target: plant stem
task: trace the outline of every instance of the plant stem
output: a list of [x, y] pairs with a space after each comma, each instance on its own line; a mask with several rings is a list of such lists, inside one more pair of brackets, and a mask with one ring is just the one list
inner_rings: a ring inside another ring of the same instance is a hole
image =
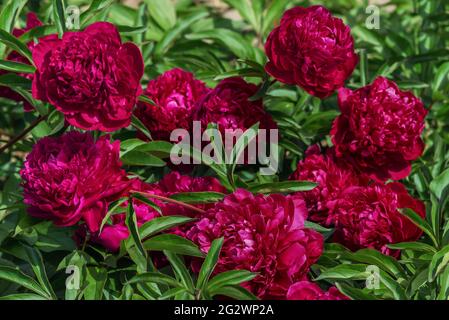
[[138, 193], [148, 197], [171, 203], [176, 204], [195, 211], [203, 214], [204, 212], [205, 214], [205, 210], [201, 209], [186, 203], [179, 201], [166, 197], [153, 194], [145, 192], [134, 190], [129, 191], [132, 193]]
[[46, 116], [40, 116], [36, 119], [25, 129], [17, 136], [13, 138], [8, 142], [0, 148], [0, 154], [4, 152], [4, 151], [12, 146], [17, 142], [22, 139], [32, 130], [41, 122], [45, 120], [48, 116], [49, 115], [44, 115]]

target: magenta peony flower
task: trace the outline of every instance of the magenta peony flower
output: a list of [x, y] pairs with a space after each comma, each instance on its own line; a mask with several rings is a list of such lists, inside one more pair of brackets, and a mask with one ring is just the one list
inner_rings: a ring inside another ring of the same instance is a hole
[[411, 197], [402, 184], [394, 182], [386, 185], [377, 183], [366, 187], [355, 187], [347, 189], [346, 191], [336, 203], [333, 213], [335, 225], [334, 241], [338, 242], [353, 250], [364, 248], [371, 248], [376, 249], [385, 254], [396, 256], [400, 253], [396, 250], [392, 250], [387, 247], [388, 244], [403, 242], [415, 241], [421, 236], [422, 232], [418, 227], [405, 216], [401, 214], [398, 210], [402, 208], [409, 208], [413, 210], [422, 217], [425, 218], [425, 207], [422, 202]]
[[338, 157], [347, 157], [362, 172], [367, 174], [377, 181], [384, 181], [388, 179], [399, 180], [409, 175], [411, 168], [410, 162], [420, 157], [424, 148], [420, 135], [425, 125], [424, 121], [427, 111], [420, 100], [410, 92], [401, 91], [395, 83], [379, 76], [372, 84], [354, 91], [347, 89], [341, 89], [338, 95], [341, 114], [334, 122], [331, 132], [332, 138]]
[[195, 79], [192, 73], [176, 68], [162, 74], [156, 79], [150, 81], [144, 94], [153, 100], [157, 104], [154, 106], [140, 101], [135, 111], [135, 115], [141, 120], [150, 131], [153, 138], [157, 140], [163, 140], [170, 141], [170, 135], [173, 130], [180, 128], [190, 130], [192, 123], [192, 111], [195, 103], [203, 97], [209, 90], [203, 82]]
[[307, 273], [310, 266], [317, 261], [322, 252], [323, 244], [323, 237], [315, 231], [304, 227], [304, 222], [307, 216], [305, 202], [298, 196], [274, 194], [266, 196], [260, 194], [255, 195], [243, 189], [239, 189], [206, 212], [202, 218], [187, 233], [187, 237], [199, 245], [202, 252], [207, 253], [213, 240], [224, 236], [224, 242], [218, 264], [214, 272], [218, 273], [231, 270], [244, 269], [260, 274], [244, 286], [261, 298], [284, 298], [290, 285], [295, 282], [302, 279]]
[[[23, 97], [19, 94], [9, 88], [4, 86], [0, 86], [0, 97], [2, 97], [17, 101], [18, 102], [23, 102], [24, 111], [28, 112], [33, 110], [33, 106]], [[14, 29], [12, 33], [15, 37], [19, 37], [28, 31], [43, 24], [38, 18], [36, 14], [32, 12], [27, 14], [26, 28], [22, 29]], [[10, 52], [5, 60], [21, 63], [30, 65], [28, 59], [21, 55], [16, 51]], [[26, 78], [32, 80], [34, 75], [29, 74], [19, 73], [18, 75]], [[35, 45], [36, 44], [32, 41], [27, 44], [28, 48], [32, 51]], [[4, 70], [0, 70], [0, 76], [9, 72]]]
[[350, 33], [350, 28], [344, 24], [342, 20], [332, 16], [330, 12], [322, 6], [312, 6], [307, 8], [296, 7], [286, 11], [283, 16], [279, 26], [270, 33], [265, 44], [265, 50], [269, 60], [265, 67], [266, 71], [281, 82], [288, 84], [296, 84], [314, 96], [324, 98], [330, 95], [337, 89], [343, 86], [345, 81], [352, 73], [358, 61], [358, 57], [354, 51], [354, 41]]
[[331, 287], [326, 293], [316, 284], [312, 282], [306, 280], [294, 283], [289, 289], [287, 295], [287, 300], [349, 300], [349, 298], [342, 294], [336, 287]]
[[[225, 188], [220, 184], [218, 180], [212, 177], [195, 177], [183, 176], [176, 172], [171, 172], [165, 176], [157, 183], [149, 184], [137, 179], [133, 180], [130, 189], [134, 191], [140, 191], [167, 197], [175, 193], [184, 192], [196, 192], [205, 191], [226, 192]], [[125, 223], [126, 214], [116, 214], [111, 217], [111, 223], [106, 225], [101, 233], [97, 233], [91, 234], [91, 241], [104, 247], [109, 251], [114, 252], [119, 250], [121, 241], [129, 237], [129, 232]], [[133, 198], [133, 206], [139, 226], [161, 215], [158, 212], [146, 204]], [[175, 204], [167, 203], [154, 199], [150, 199], [159, 206], [162, 212], [163, 216], [172, 215], [180, 215], [194, 217], [199, 213]], [[174, 228], [170, 231], [181, 236], [185, 236], [185, 232], [191, 227], [191, 223]], [[196, 204], [195, 206], [202, 209], [210, 208], [213, 204]], [[87, 235], [81, 231], [77, 236], [82, 239]], [[124, 206], [128, 205], [125, 201]], [[82, 240], [77, 242], [83, 242]]]
[[113, 24], [102, 22], [97, 22], [87, 27], [84, 31], [64, 33], [63, 38], [59, 40], [56, 35], [47, 36], [37, 44], [33, 51], [33, 59], [37, 69], [33, 82], [33, 97], [51, 103], [64, 114], [66, 119], [70, 124], [82, 129], [91, 130], [113, 131], [129, 125], [133, 108], [141, 91], [140, 80], [143, 74], [144, 66], [141, 54], [137, 46], [131, 43], [122, 44], [119, 33]]
[[291, 180], [309, 181], [319, 184], [313, 190], [300, 193], [304, 196], [310, 216], [310, 220], [328, 225], [332, 224], [332, 217], [328, 214], [334, 203], [339, 197], [348, 187], [366, 184], [368, 179], [360, 175], [355, 174], [352, 169], [336, 159], [333, 148], [327, 150], [326, 154], [321, 154], [318, 146], [314, 145], [306, 150], [306, 158], [298, 163], [296, 171], [290, 177]]
[[95, 142], [90, 134], [73, 131], [65, 134], [59, 138], [46, 137], [38, 141], [34, 146], [32, 151], [27, 157], [23, 168], [20, 173], [23, 180], [24, 196], [24, 201], [28, 206], [28, 212], [35, 217], [52, 220], [59, 226], [70, 226], [76, 224], [80, 219], [84, 220], [92, 232], [97, 231], [102, 220], [107, 211], [109, 202], [115, 200], [125, 191], [129, 184], [119, 159], [119, 142], [110, 143], [108, 136], [103, 136]]
[[247, 100], [254, 95], [258, 89], [256, 85], [245, 82], [242, 78], [236, 77], [232, 77], [223, 80], [201, 100], [196, 108], [194, 119], [201, 121], [202, 128], [205, 129], [209, 123], [217, 123], [221, 132], [225, 133], [225, 129], [230, 129], [234, 130], [238, 129], [245, 130], [249, 128], [256, 123], [260, 122], [259, 128], [270, 129], [278, 127], [271, 117], [263, 108], [262, 100], [252, 101]]

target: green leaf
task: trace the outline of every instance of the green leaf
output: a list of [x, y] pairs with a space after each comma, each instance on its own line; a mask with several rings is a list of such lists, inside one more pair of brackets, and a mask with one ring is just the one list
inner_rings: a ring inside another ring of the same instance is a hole
[[193, 293], [195, 288], [194, 287], [193, 280], [187, 268], [179, 256], [169, 251], [164, 250], [163, 252], [169, 261], [176, 276], [181, 282], [186, 289]]
[[177, 288], [173, 288], [166, 291], [161, 295], [158, 298], [158, 300], [166, 300], [180, 294], [185, 293], [186, 293], [186, 289], [182, 287], [175, 287]]
[[196, 12], [189, 15], [178, 21], [174, 27], [169, 31], [165, 33], [163, 37], [156, 45], [154, 51], [155, 56], [159, 57], [163, 55], [170, 47], [179, 36], [194, 23], [198, 21], [207, 17], [210, 13], [202, 11], [203, 12]]
[[315, 230], [316, 231], [322, 233], [328, 233], [333, 231], [333, 229], [324, 227], [319, 224], [309, 221], [305, 221], [304, 223], [304, 227]]
[[66, 31], [66, 27], [65, 22], [66, 22], [65, 15], [65, 1], [63, 0], [52, 0], [52, 11], [53, 19], [57, 28], [59, 36], [60, 37], [62, 37], [63, 33]]
[[131, 122], [132, 126], [134, 127], [143, 133], [149, 140], [153, 140], [151, 135], [149, 131], [143, 123], [134, 115], [132, 115]]
[[258, 77], [262, 78], [265, 74], [256, 69], [252, 68], [241, 68], [243, 69], [238, 69], [225, 72], [220, 74], [215, 77], [214, 78], [215, 81], [237, 76], [242, 77]]
[[23, 273], [21, 271], [14, 268], [0, 265], [0, 279], [8, 281], [13, 282], [26, 288], [30, 290], [47, 299], [52, 299], [48, 296], [47, 291], [40, 287], [40, 286], [34, 279]]
[[8, 32], [12, 31], [17, 20], [20, 14], [20, 13], [27, 2], [27, 0], [9, 0], [6, 4], [2, 6], [2, 9], [0, 15], [0, 29], [2, 29]]
[[140, 26], [136, 27], [120, 25], [118, 26], [116, 26], [118, 30], [121, 35], [129, 35], [140, 34], [144, 32], [148, 29], [147, 26]]
[[338, 281], [335, 285], [339, 290], [342, 293], [353, 300], [379, 300], [373, 295], [369, 294], [365, 292], [361, 289], [355, 288], [343, 283], [338, 283]]
[[35, 72], [35, 68], [33, 66], [26, 64], [5, 60], [0, 60], [0, 69], [13, 72], [20, 73], [28, 73], [32, 74]]
[[252, 186], [248, 189], [252, 192], [259, 193], [274, 193], [279, 192], [283, 193], [294, 192], [305, 191], [309, 191], [315, 188], [317, 184], [312, 182], [306, 181], [281, 181], [283, 182], [268, 183]]
[[208, 252], [206, 257], [199, 272], [196, 287], [201, 293], [204, 290], [206, 286], [210, 276], [217, 265], [220, 253], [223, 244], [224, 238], [220, 238], [214, 240], [211, 245]]
[[138, 228], [136, 215], [134, 211], [131, 199], [128, 202], [128, 207], [126, 217], [126, 224], [130, 232], [131, 237], [127, 239], [129, 239], [129, 245], [127, 248], [129, 252], [131, 248], [130, 247], [134, 245], [138, 252], [132, 252], [129, 254], [138, 254], [133, 257], [137, 258], [138, 263], [138, 267], [141, 273], [147, 270], [147, 254], [142, 244]]
[[250, 281], [256, 277], [258, 273], [253, 273], [249, 271], [245, 270], [231, 270], [229, 271], [223, 272], [215, 276], [209, 281], [207, 286], [207, 290], [213, 291], [221, 287], [226, 286], [239, 285], [245, 282]]
[[203, 31], [186, 35], [186, 38], [190, 40], [200, 40], [211, 39], [227, 47], [234, 54], [238, 57], [241, 58], [255, 59], [255, 53], [252, 47], [245, 39], [242, 35], [232, 30], [228, 29], [216, 28], [217, 29]]
[[[0, 14], [0, 28], [10, 33], [13, 29], [15, 24], [19, 17], [20, 13], [27, 2], [27, 0], [10, 0], [2, 6]], [[2, 44], [0, 44], [0, 57], [3, 57], [5, 49], [5, 46]]]
[[163, 217], [158, 217], [151, 220], [145, 223], [141, 226], [139, 230], [141, 239], [143, 239], [154, 235], [177, 226], [182, 225], [195, 220], [191, 218], [182, 216], [161, 216]]
[[38, 26], [29, 30], [23, 34], [19, 37], [17, 38], [23, 43], [27, 43], [35, 39], [37, 39], [43, 37], [47, 35], [54, 34], [58, 31], [57, 30], [56, 26], [52, 25], [41, 25], [43, 26]]
[[356, 252], [349, 254], [350, 253], [343, 254], [343, 257], [347, 257], [354, 261], [378, 266], [380, 268], [394, 276], [399, 277], [406, 277], [405, 272], [401, 265], [397, 261], [397, 260], [392, 257], [383, 254], [376, 250], [372, 249], [361, 249]]
[[433, 247], [425, 243], [419, 242], [401, 242], [403, 243], [388, 244], [387, 247], [391, 249], [404, 250], [409, 250], [426, 252], [435, 253], [436, 249]]
[[170, 287], [180, 287], [180, 283], [175, 279], [169, 276], [162, 273], [156, 272], [147, 272], [135, 276], [127, 282], [127, 284], [144, 283], [144, 284], [153, 283], [159, 284], [166, 285]]
[[16, 293], [18, 294], [13, 294], [5, 296], [1, 296], [0, 299], [1, 300], [48, 300], [46, 298], [36, 294], [28, 293]]
[[430, 189], [438, 199], [442, 199], [441, 198], [445, 189], [448, 187], [449, 183], [449, 168], [445, 170], [432, 181], [429, 186]]
[[39, 283], [46, 291], [48, 296], [53, 297], [51, 298], [56, 299], [56, 296], [50, 283], [48, 279], [41, 253], [36, 249], [25, 245], [25, 249], [28, 257], [28, 261], [32, 268], [33, 272], [34, 272]]
[[253, 294], [247, 290], [242, 287], [238, 286], [223, 286], [225, 287], [220, 287], [216, 290], [209, 292], [210, 295], [213, 296], [221, 295], [229, 297], [238, 300], [258, 300], [258, 298]]
[[102, 231], [104, 226], [107, 222], [111, 216], [121, 205], [127, 201], [127, 199], [126, 198], [122, 198], [112, 205], [110, 209], [102, 220], [99, 231], [100, 234]]
[[160, 207], [155, 203], [143, 195], [139, 193], [132, 193], [132, 195], [133, 199], [134, 199], [148, 205], [160, 214], [162, 214]]
[[203, 253], [202, 253], [194, 243], [182, 237], [172, 234], [163, 234], [151, 238], [145, 241], [143, 245], [146, 250], [158, 251], [162, 251], [167, 250], [178, 254], [192, 256], [200, 257], [204, 257]]
[[431, 262], [429, 266], [428, 279], [429, 282], [433, 282], [439, 274], [441, 274], [445, 269], [449, 263], [449, 245], [447, 245], [444, 247], [439, 251], [433, 255]]
[[225, 194], [218, 192], [209, 192], [203, 191], [205, 192], [185, 192], [177, 193], [170, 195], [170, 198], [186, 203], [213, 203], [222, 200], [225, 196]]
[[256, 31], [260, 30], [260, 26], [258, 22], [258, 18], [260, 18], [260, 16], [256, 16], [256, 13], [255, 13], [250, 1], [248, 0], [224, 0], [225, 4], [226, 3], [238, 11], [241, 17], [251, 24], [251, 25], [255, 31]]
[[449, 62], [444, 62], [438, 69], [434, 78], [434, 80], [432, 86], [432, 90], [434, 94], [438, 91], [443, 89], [444, 88], [440, 88], [445, 82], [449, 81], [448, 74], [449, 76]]
[[31, 53], [27, 46], [16, 38], [4, 30], [0, 28], [0, 41], [13, 50], [17, 51], [20, 54], [28, 59], [30, 63], [33, 63], [33, 61]]
[[103, 296], [103, 291], [107, 280], [108, 274], [106, 269], [98, 267], [87, 267], [86, 270], [86, 283], [87, 285], [83, 293], [85, 300], [101, 300]]
[[415, 212], [411, 209], [407, 208], [403, 208], [405, 209], [399, 210], [401, 214], [405, 215], [408, 218], [417, 226], [427, 234], [431, 239], [437, 248], [438, 246], [438, 242], [435, 237], [432, 230], [430, 225], [424, 220]]
[[139, 101], [150, 104], [150, 105], [157, 106], [157, 105], [152, 99], [145, 95], [140, 95], [138, 98]]
[[273, 0], [275, 1], [271, 1], [270, 5], [265, 9], [265, 15], [263, 18], [263, 33], [264, 35], [272, 30], [275, 26], [274, 24], [276, 20], [280, 20], [281, 16], [285, 10], [286, 6], [290, 3], [290, 0]]
[[367, 265], [361, 264], [342, 264], [322, 271], [321, 273], [315, 280], [317, 281], [326, 279], [327, 280], [345, 280], [349, 279], [356, 280], [364, 280], [371, 274], [367, 270]]
[[125, 165], [142, 166], [162, 167], [167, 166], [165, 162], [159, 158], [149, 153], [134, 150], [124, 154], [122, 158], [121, 159]]
[[148, 8], [149, 12], [151, 16], [162, 29], [168, 30], [174, 26], [176, 22], [176, 14], [174, 5], [172, 1], [148, 0], [144, 1]]

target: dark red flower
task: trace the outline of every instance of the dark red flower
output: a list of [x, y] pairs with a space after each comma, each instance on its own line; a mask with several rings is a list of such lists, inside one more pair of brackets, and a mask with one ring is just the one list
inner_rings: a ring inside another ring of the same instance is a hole
[[175, 68], [164, 73], [157, 78], [149, 82], [144, 94], [154, 101], [156, 105], [152, 105], [144, 102], [139, 102], [135, 114], [151, 132], [153, 139], [170, 141], [170, 135], [173, 130], [178, 128], [183, 129], [190, 130], [192, 123], [192, 113], [194, 105], [210, 90], [206, 87], [204, 83], [194, 78], [193, 74], [178, 68]]
[[306, 158], [298, 163], [296, 171], [290, 177], [291, 180], [309, 181], [319, 184], [311, 191], [302, 192], [308, 208], [311, 220], [328, 225], [332, 224], [332, 217], [328, 214], [335, 202], [339, 197], [348, 187], [366, 184], [368, 179], [355, 173], [353, 169], [335, 157], [333, 148], [327, 150], [325, 154], [320, 153], [319, 146], [315, 145], [306, 150]]
[[331, 132], [333, 142], [338, 157], [344, 157], [362, 172], [379, 181], [384, 181], [388, 179], [399, 180], [409, 175], [411, 168], [410, 162], [420, 157], [425, 147], [420, 136], [425, 124], [424, 120], [427, 112], [421, 101], [410, 92], [401, 91], [395, 83], [379, 76], [372, 84], [354, 91], [345, 88], [340, 90], [338, 95], [341, 114], [334, 122]]
[[144, 66], [140, 50], [132, 43], [122, 43], [118, 32], [115, 26], [106, 22], [96, 22], [82, 31], [64, 33], [62, 39], [58, 39], [57, 35], [48, 36], [38, 43], [33, 50], [33, 59], [37, 69], [33, 82], [33, 97], [51, 103], [64, 114], [66, 119], [70, 124], [82, 129], [91, 130], [113, 131], [129, 125], [133, 108], [141, 91], [140, 80], [143, 74]]
[[52, 220], [57, 226], [70, 226], [76, 224], [81, 218], [85, 221], [92, 232], [97, 231], [103, 218], [107, 211], [109, 202], [115, 200], [125, 191], [129, 184], [119, 158], [119, 141], [109, 143], [109, 137], [103, 136], [95, 142], [90, 134], [71, 131], [58, 138], [46, 137], [39, 140], [34, 146], [32, 151], [27, 157], [23, 168], [20, 173], [23, 180], [24, 196], [24, 201], [28, 206], [28, 212], [35, 217]]
[[358, 61], [358, 57], [354, 51], [354, 42], [349, 27], [345, 25], [341, 19], [333, 17], [329, 11], [322, 6], [312, 6], [307, 8], [296, 7], [286, 11], [283, 16], [279, 26], [270, 33], [265, 44], [265, 50], [269, 60], [265, 67], [266, 71], [278, 80], [287, 84], [296, 84], [311, 94], [320, 98], [324, 98], [330, 95], [337, 89], [343, 86], [345, 81], [352, 73]]
[[193, 119], [201, 121], [202, 128], [205, 129], [209, 123], [216, 123], [223, 134], [226, 129], [233, 130], [240, 129], [244, 131], [259, 122], [259, 128], [269, 129], [278, 128], [276, 124], [268, 113], [264, 110], [262, 100], [250, 101], [249, 98], [253, 96], [259, 89], [256, 85], [248, 83], [240, 77], [233, 77], [223, 80], [199, 102]]
[[318, 285], [309, 281], [305, 280], [294, 283], [289, 289], [287, 295], [287, 300], [349, 300], [349, 298], [342, 294], [336, 287], [332, 287], [326, 292], [321, 289]]
[[304, 202], [300, 196], [294, 195], [285, 196], [280, 194], [262, 195], [255, 195], [243, 189], [238, 189], [205, 213], [201, 219], [187, 233], [187, 237], [199, 245], [202, 252], [207, 253], [213, 240], [222, 237], [224, 241], [219, 260], [214, 272], [218, 273], [233, 270], [244, 269], [259, 273], [258, 277], [243, 285], [260, 298], [285, 298], [288, 289], [292, 283], [303, 279], [312, 264], [316, 262], [322, 252], [323, 244], [323, 237], [315, 231], [304, 227], [304, 222], [307, 216], [307, 210]]
[[[0, 97], [3, 97], [20, 102], [23, 102], [23, 107], [26, 112], [34, 110], [33, 109], [32, 105], [22, 96], [16, 92], [9, 88], [4, 86], [0, 86]], [[28, 31], [43, 24], [38, 18], [36, 14], [32, 12], [27, 14], [26, 28], [22, 29], [14, 29], [12, 33], [15, 37], [19, 37]], [[28, 59], [21, 55], [17, 51], [13, 51], [7, 55], [6, 60], [30, 65], [31, 64]], [[33, 74], [19, 73], [19, 75], [28, 79], [33, 80]], [[34, 41], [30, 41], [27, 45], [30, 50], [32, 51], [35, 45]], [[9, 72], [0, 69], [0, 76]]]
[[347, 189], [337, 202], [332, 213], [335, 226], [334, 241], [338, 242], [353, 250], [364, 248], [371, 248], [376, 249], [385, 254], [396, 256], [399, 251], [389, 249], [386, 245], [402, 242], [416, 241], [421, 236], [422, 232], [418, 227], [405, 216], [398, 211], [402, 208], [409, 208], [413, 210], [421, 217], [425, 217], [425, 205], [420, 201], [411, 197], [403, 185], [395, 182], [386, 185], [378, 183], [364, 187], [355, 187]]

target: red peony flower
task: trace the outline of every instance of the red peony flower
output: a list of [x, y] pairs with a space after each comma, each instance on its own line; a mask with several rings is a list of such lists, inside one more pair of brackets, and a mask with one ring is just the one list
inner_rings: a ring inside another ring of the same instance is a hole
[[256, 278], [244, 285], [248, 289], [261, 298], [284, 298], [290, 285], [296, 281], [301, 280], [307, 273], [310, 266], [317, 261], [322, 252], [323, 244], [323, 237], [315, 231], [304, 227], [304, 222], [307, 216], [307, 212], [305, 204], [301, 197], [294, 195], [285, 196], [280, 194], [264, 195], [255, 195], [243, 189], [239, 189], [206, 212], [202, 218], [187, 233], [187, 237], [199, 245], [202, 252], [207, 253], [213, 240], [224, 236], [224, 242], [218, 264], [214, 272], [218, 273], [231, 270], [245, 269], [259, 274]]
[[[8, 87], [0, 86], [0, 97], [3, 97], [20, 102], [23, 102], [24, 111], [28, 112], [33, 110], [33, 106], [23, 97], [19, 94]], [[19, 37], [28, 31], [43, 24], [38, 18], [36, 14], [32, 12], [27, 14], [26, 28], [22, 29], [14, 29], [12, 33], [15, 37]], [[21, 55], [17, 51], [13, 51], [7, 56], [6, 60], [21, 63], [30, 65], [28, 59]], [[19, 73], [18, 75], [26, 78], [32, 80], [34, 75], [29, 74]], [[27, 45], [30, 50], [33, 50], [35, 43], [32, 41], [27, 44]], [[9, 72], [4, 70], [0, 70], [0, 76]]]
[[35, 217], [52, 220], [59, 226], [70, 226], [76, 224], [81, 218], [85, 221], [92, 232], [97, 231], [102, 220], [107, 211], [109, 202], [117, 199], [128, 186], [126, 175], [119, 159], [119, 142], [110, 143], [108, 136], [103, 136], [95, 142], [89, 134], [72, 131], [58, 138], [46, 137], [38, 141], [33, 148], [32, 152], [27, 156], [24, 166], [20, 173], [23, 180], [24, 194], [24, 201], [28, 206], [28, 212]]
[[131, 43], [122, 44], [119, 33], [113, 24], [102, 22], [97, 22], [87, 27], [84, 31], [64, 33], [63, 38], [59, 40], [56, 35], [47, 36], [37, 44], [33, 51], [33, 59], [37, 69], [33, 82], [33, 97], [51, 103], [64, 114], [66, 119], [70, 124], [82, 129], [91, 130], [113, 131], [129, 125], [133, 108], [141, 91], [140, 80], [143, 74], [144, 67], [142, 57], [138, 47]]
[[405, 216], [400, 213], [398, 209], [405, 208], [409, 208], [413, 210], [422, 217], [425, 218], [425, 207], [422, 202], [411, 197], [403, 185], [395, 182], [386, 185], [378, 183], [365, 187], [355, 187], [347, 189], [346, 191], [336, 203], [333, 213], [333, 217], [335, 225], [334, 241], [338, 242], [353, 250], [364, 248], [371, 248], [376, 249], [385, 254], [397, 256], [399, 252], [388, 248], [388, 244], [403, 242], [415, 241], [421, 236], [422, 232], [418, 227]]
[[190, 130], [192, 123], [192, 111], [195, 103], [203, 97], [209, 90], [203, 82], [195, 79], [192, 73], [177, 68], [166, 72], [161, 75], [156, 79], [150, 81], [144, 94], [150, 98], [155, 102], [156, 106], [140, 101], [134, 113], [150, 131], [153, 138], [157, 140], [163, 140], [170, 141], [170, 135], [173, 130], [180, 128]]
[[420, 100], [410, 92], [401, 91], [395, 83], [379, 76], [372, 84], [354, 91], [347, 89], [341, 89], [338, 95], [341, 114], [334, 122], [331, 132], [332, 138], [338, 157], [346, 157], [362, 172], [379, 181], [390, 179], [399, 180], [409, 175], [411, 168], [410, 161], [417, 159], [423, 153], [424, 145], [420, 135], [425, 125], [424, 121], [427, 111]]
[[326, 293], [316, 284], [312, 282], [306, 280], [297, 282], [290, 287], [287, 294], [287, 300], [349, 300], [349, 298], [342, 294], [336, 287], [331, 287]]
[[265, 44], [265, 50], [269, 60], [265, 67], [266, 71], [281, 82], [288, 84], [296, 84], [314, 96], [324, 98], [330, 95], [337, 89], [343, 86], [345, 81], [352, 73], [358, 61], [358, 57], [354, 51], [354, 41], [350, 33], [350, 28], [344, 24], [342, 20], [332, 16], [330, 12], [322, 6], [312, 6], [307, 8], [296, 7], [286, 11], [283, 16], [279, 26], [270, 33]]
[[199, 102], [195, 112], [194, 119], [201, 121], [202, 128], [205, 129], [209, 123], [216, 123], [223, 134], [226, 129], [235, 130], [240, 129], [244, 131], [259, 121], [259, 128], [270, 129], [278, 127], [271, 117], [263, 108], [262, 100], [252, 101], [248, 100], [258, 91], [258, 86], [246, 82], [242, 78], [236, 77], [232, 77], [223, 80]]
[[310, 216], [310, 220], [328, 225], [332, 224], [332, 217], [328, 214], [335, 202], [339, 197], [348, 187], [367, 184], [367, 179], [360, 175], [356, 175], [351, 168], [347, 166], [335, 157], [333, 148], [327, 150], [326, 154], [321, 154], [318, 146], [314, 145], [306, 150], [306, 158], [298, 163], [296, 171], [290, 177], [291, 180], [309, 181], [319, 184], [313, 190], [300, 193], [304, 196]]

